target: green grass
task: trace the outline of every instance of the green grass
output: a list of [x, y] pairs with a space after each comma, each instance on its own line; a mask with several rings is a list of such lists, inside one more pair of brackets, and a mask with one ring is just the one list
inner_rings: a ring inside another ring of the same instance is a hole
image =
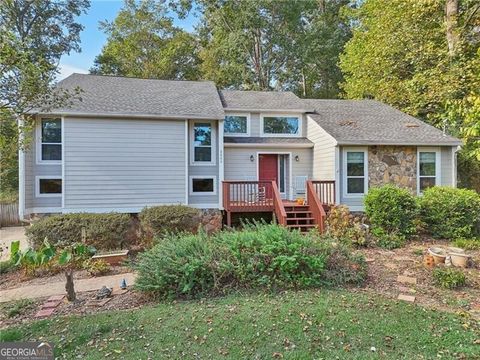
[[32, 307], [33, 303], [33, 301], [29, 299], [22, 299], [20, 300], [3, 304], [0, 307], [0, 312], [4, 314], [7, 318], [11, 318], [16, 316], [22, 313], [23, 311], [28, 309]]
[[322, 290], [263, 295], [233, 295], [215, 300], [165, 303], [136, 310], [103, 313], [90, 316], [59, 318], [41, 321], [2, 332], [2, 340], [45, 340], [53, 342], [56, 348], [56, 355], [64, 358], [113, 359], [181, 358], [194, 359], [270, 359], [274, 358], [293, 359], [435, 359], [440, 353], [443, 360], [458, 357], [475, 358], [480, 355], [480, 345], [474, 344], [479, 335], [478, 324], [456, 315], [427, 310], [414, 305], [389, 301], [372, 295], [356, 294], [347, 291]]

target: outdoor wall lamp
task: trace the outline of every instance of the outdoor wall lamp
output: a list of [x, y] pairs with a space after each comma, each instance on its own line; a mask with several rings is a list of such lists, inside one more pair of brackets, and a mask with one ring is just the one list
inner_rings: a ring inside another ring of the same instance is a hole
[[295, 156], [295, 161], [298, 162], [300, 160], [298, 155]]
[[251, 155], [250, 157], [250, 161], [253, 162], [254, 162], [254, 155]]

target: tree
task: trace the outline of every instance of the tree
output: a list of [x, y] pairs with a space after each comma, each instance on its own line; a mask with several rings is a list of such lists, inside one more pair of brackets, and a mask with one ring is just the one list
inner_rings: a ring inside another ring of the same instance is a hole
[[[82, 26], [74, 21], [76, 17], [89, 6], [89, 0], [67, 0], [62, 2], [46, 0], [2, 0], [0, 4], [0, 118], [1, 122], [0, 131], [0, 175], [2, 179], [0, 186], [1, 191], [17, 189], [18, 180], [17, 175], [17, 153], [21, 133], [29, 133], [29, 122], [22, 128], [18, 129], [17, 124], [18, 119], [29, 119], [28, 114], [31, 109], [44, 110], [66, 103], [73, 94], [55, 90], [55, 78], [58, 71], [58, 65], [61, 55], [80, 50], [79, 44], [80, 40], [79, 36]], [[27, 138], [22, 145], [27, 146]]]
[[123, 7], [113, 22], [102, 22], [100, 27], [108, 36], [107, 43], [103, 48], [101, 54], [96, 57], [91, 73], [129, 76], [147, 78], [174, 79], [182, 79], [193, 80], [198, 79], [199, 75], [198, 71], [197, 42], [194, 36], [174, 26], [173, 21], [167, 14], [165, 5], [161, 2], [150, 0], [138, 2], [131, 0], [126, 0]]

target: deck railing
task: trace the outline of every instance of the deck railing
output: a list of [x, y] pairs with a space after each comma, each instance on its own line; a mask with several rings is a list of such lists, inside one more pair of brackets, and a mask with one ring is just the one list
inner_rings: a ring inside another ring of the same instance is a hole
[[273, 197], [274, 211], [277, 223], [284, 226], [287, 224], [287, 216], [279, 190], [276, 181], [272, 181]]
[[223, 181], [223, 203], [225, 210], [229, 211], [256, 212], [274, 211], [274, 205], [272, 181]]
[[326, 213], [321, 202], [314, 186], [314, 181], [308, 180], [306, 185], [307, 199], [308, 204], [316, 223], [318, 226], [321, 233], [323, 233], [325, 228], [325, 223]]
[[335, 180], [313, 180], [309, 182], [311, 182], [315, 192], [317, 195], [321, 203], [325, 205], [335, 205]]

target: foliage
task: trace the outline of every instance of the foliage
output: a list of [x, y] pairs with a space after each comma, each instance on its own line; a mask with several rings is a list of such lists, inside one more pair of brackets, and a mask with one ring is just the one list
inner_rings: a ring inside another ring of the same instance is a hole
[[467, 239], [461, 238], [453, 241], [452, 244], [453, 246], [461, 248], [465, 250], [480, 250], [480, 238], [472, 239]]
[[465, 237], [468, 238], [475, 235], [477, 225], [480, 218], [480, 195], [472, 190], [451, 188], [449, 187], [433, 187], [424, 191], [423, 196], [419, 197], [418, 201], [420, 210], [420, 218], [426, 225], [429, 232], [435, 237], [453, 239]]
[[5, 314], [7, 318], [12, 318], [16, 316], [33, 307], [34, 303], [31, 299], [20, 299], [13, 302], [8, 303], [4, 305], [1, 307], [2, 313], [4, 313]]
[[58, 72], [58, 64], [62, 55], [79, 50], [80, 31], [84, 28], [74, 19], [90, 6], [88, 0], [48, 1], [19, 1], [8, 0], [0, 2], [0, 57], [1, 61], [0, 74], [0, 154], [0, 176], [3, 180], [0, 184], [0, 191], [13, 190], [18, 187], [18, 146], [27, 147], [29, 143], [29, 135], [32, 125], [30, 121], [17, 128], [17, 119], [27, 120], [29, 111], [34, 108], [45, 111], [59, 105], [66, 105], [74, 96], [78, 95], [78, 90], [71, 92], [54, 90], [55, 78]]
[[0, 275], [3, 274], [4, 274], [14, 269], [15, 268], [15, 264], [11, 261], [10, 260], [6, 260], [4, 261], [0, 261]]
[[[9, 184], [5, 191], [0, 191], [0, 204], [7, 204], [14, 203], [18, 201], [18, 192], [14, 190], [13, 191]], [[9, 170], [12, 170], [13, 172], [13, 168]]]
[[64, 266], [70, 263], [72, 263], [74, 266], [96, 254], [96, 250], [93, 246], [89, 246], [82, 244], [77, 243], [67, 247], [63, 249], [58, 258], [58, 263], [60, 266]]
[[434, 281], [436, 285], [448, 289], [455, 289], [466, 285], [466, 278], [465, 274], [461, 270], [453, 268], [441, 267], [442, 268], [437, 268], [433, 270], [433, 275]]
[[87, 270], [88, 273], [93, 276], [101, 276], [106, 274], [110, 272], [111, 268], [109, 264], [105, 261], [100, 259], [96, 260], [89, 259], [84, 261], [83, 266], [85, 270]]
[[314, 233], [303, 235], [275, 225], [257, 224], [246, 226], [243, 231], [220, 232], [209, 238], [205, 233], [193, 234], [171, 235], [148, 251], [140, 255], [135, 268], [139, 274], [135, 286], [140, 290], [162, 297], [197, 297], [203, 295], [225, 293], [233, 289], [252, 288], [305, 288], [326, 285], [361, 282], [365, 276], [365, 265], [362, 258], [351, 254], [349, 250], [341, 246], [334, 246]]
[[145, 238], [149, 239], [162, 236], [168, 233], [187, 232], [196, 232], [199, 225], [199, 210], [191, 207], [180, 205], [167, 205], [165, 206], [161, 206], [147, 207], [142, 210], [139, 215], [140, 223], [143, 234]]
[[396, 249], [405, 246], [406, 240], [405, 236], [396, 232], [386, 232], [381, 228], [373, 228], [371, 231], [373, 236], [375, 240], [375, 244], [379, 247], [390, 250]]
[[339, 205], [331, 208], [326, 220], [327, 229], [327, 233], [335, 239], [346, 244], [358, 246], [364, 246], [368, 245], [369, 241], [368, 235], [365, 229], [363, 228], [359, 218], [351, 215], [347, 206], [343, 205]]
[[25, 273], [29, 275], [33, 275], [37, 269], [42, 268], [47, 268], [51, 265], [51, 261], [54, 257], [56, 253], [55, 248], [45, 239], [42, 245], [36, 250], [30, 248], [25, 251], [21, 251], [18, 246], [19, 242], [12, 242], [11, 249], [11, 261], [15, 266], [19, 266], [24, 269]]
[[372, 226], [372, 230], [379, 229], [387, 233], [394, 233], [404, 237], [410, 237], [416, 233], [415, 219], [417, 214], [417, 208], [415, 198], [407, 189], [401, 189], [393, 185], [388, 184], [381, 187], [369, 189], [368, 194], [364, 197], [365, 212]]
[[82, 229], [85, 229], [85, 238], [86, 244], [91, 245], [100, 250], [118, 249], [130, 245], [136, 241], [133, 221], [130, 215], [117, 213], [99, 214], [77, 213], [51, 216], [43, 218], [34, 223], [26, 229], [26, 235], [32, 245], [36, 248], [46, 237], [55, 247], [65, 247], [82, 241]]

